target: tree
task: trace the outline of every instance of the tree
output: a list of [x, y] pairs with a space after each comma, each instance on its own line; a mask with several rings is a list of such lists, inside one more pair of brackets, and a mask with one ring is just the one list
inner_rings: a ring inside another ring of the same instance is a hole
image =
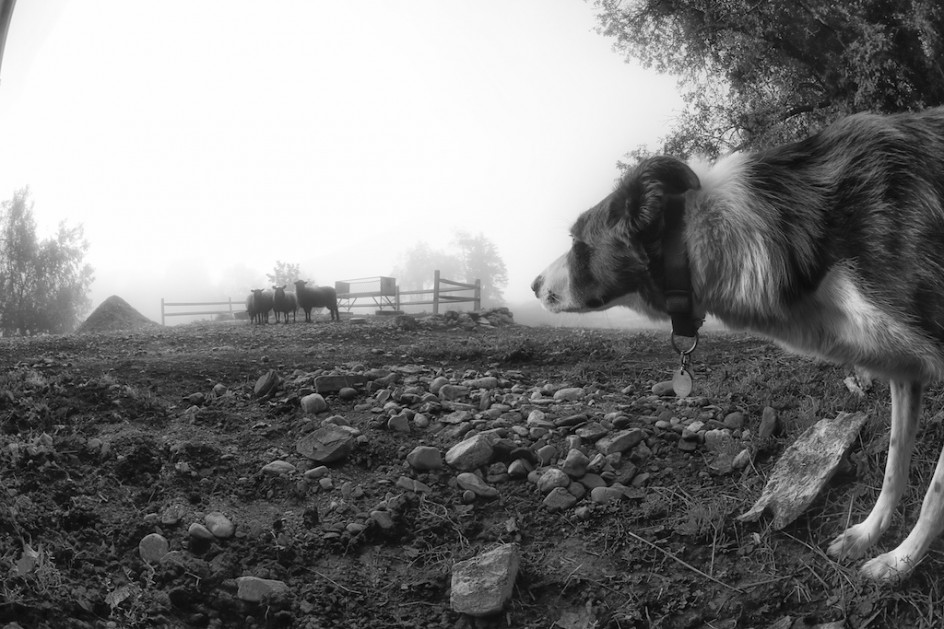
[[602, 33], [616, 40], [616, 49], [658, 71], [677, 75], [686, 105], [674, 129], [663, 142], [662, 151], [684, 157], [697, 152], [710, 156], [733, 149], [751, 149], [793, 140], [844, 114], [865, 110], [888, 112], [919, 109], [944, 103], [944, 6], [937, 0], [856, 0], [776, 2], [749, 0], [595, 0]]
[[426, 242], [419, 242], [404, 253], [392, 273], [397, 279], [402, 290], [421, 290], [431, 288], [433, 280], [433, 271], [439, 270], [442, 277], [470, 283], [477, 279], [481, 281], [483, 306], [495, 306], [503, 304], [502, 289], [507, 286], [507, 270], [496, 246], [481, 233], [474, 236], [464, 232], [457, 232], [451, 243], [452, 251], [433, 250]]
[[498, 306], [504, 303], [502, 289], [507, 286], [507, 269], [494, 243], [480, 233], [474, 236], [464, 232], [458, 232], [453, 241], [458, 250], [465, 282], [471, 282], [477, 279], [481, 281], [482, 297], [483, 306]]
[[62, 222], [55, 237], [38, 241], [33, 214], [33, 204], [29, 199], [29, 189], [25, 188], [14, 193], [13, 199], [0, 204], [0, 287], [0, 329], [4, 334], [48, 332], [61, 333], [73, 330], [90, 306], [88, 294], [93, 277], [91, 266], [83, 262], [88, 246], [81, 226], [71, 227]]
[[300, 264], [285, 263], [281, 261], [277, 261], [272, 273], [266, 275], [271, 286], [292, 286], [296, 280], [300, 279]]
[[425, 241], [419, 241], [400, 256], [400, 260], [393, 270], [392, 275], [397, 278], [401, 290], [421, 290], [431, 288], [433, 280], [433, 271], [439, 270], [444, 277], [451, 278], [457, 277], [462, 267], [460, 259], [456, 256], [442, 251], [432, 249]]

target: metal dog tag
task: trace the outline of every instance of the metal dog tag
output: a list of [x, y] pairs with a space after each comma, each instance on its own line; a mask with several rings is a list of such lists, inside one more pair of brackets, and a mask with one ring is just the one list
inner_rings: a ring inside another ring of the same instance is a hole
[[672, 381], [673, 390], [678, 398], [686, 398], [692, 393], [693, 387], [693, 377], [690, 371], [682, 367], [679, 371], [674, 374]]

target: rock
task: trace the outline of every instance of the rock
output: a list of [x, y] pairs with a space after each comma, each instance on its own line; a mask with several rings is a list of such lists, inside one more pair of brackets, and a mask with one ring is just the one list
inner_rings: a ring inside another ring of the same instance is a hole
[[752, 457], [751, 451], [749, 449], [745, 448], [738, 453], [734, 458], [732, 462], [732, 469], [742, 469], [746, 467], [751, 461]]
[[723, 421], [724, 426], [732, 430], [740, 430], [743, 428], [745, 420], [743, 412], [735, 411], [726, 415]]
[[633, 428], [614, 433], [600, 439], [596, 444], [597, 449], [606, 456], [616, 452], [624, 452], [634, 447], [644, 440], [646, 436], [645, 430], [638, 428]]
[[508, 473], [511, 478], [525, 478], [533, 469], [533, 465], [525, 459], [516, 459], [510, 463], [508, 467]]
[[387, 425], [388, 429], [405, 434], [410, 434], [411, 428], [409, 417], [404, 413], [400, 413], [395, 415], [389, 419]]
[[303, 412], [307, 414], [316, 414], [325, 411], [328, 407], [327, 403], [321, 394], [317, 393], [312, 393], [301, 398], [300, 403]]
[[258, 378], [255, 384], [253, 392], [255, 397], [265, 397], [274, 392], [281, 382], [281, 379], [275, 370], [270, 370], [265, 374]]
[[473, 491], [478, 497], [496, 498], [499, 494], [498, 490], [488, 485], [479, 477], [475, 474], [470, 472], [464, 472], [457, 475], [457, 483], [460, 488]]
[[286, 593], [289, 591], [288, 585], [282, 581], [277, 580], [265, 579], [249, 576], [244, 576], [236, 578], [237, 586], [237, 598], [244, 601], [252, 603], [259, 603], [268, 597], [275, 595]]
[[548, 511], [554, 512], [568, 509], [575, 505], [578, 499], [573, 495], [564, 487], [556, 487], [543, 499], [543, 504]]
[[653, 385], [651, 390], [653, 394], [659, 396], [663, 396], [674, 395], [674, 389], [672, 381], [664, 381]]
[[541, 447], [536, 454], [538, 463], [542, 465], [549, 465], [553, 460], [557, 458], [558, 454], [557, 448], [554, 446], [549, 444]]
[[169, 552], [169, 545], [168, 540], [158, 533], [152, 533], [143, 537], [139, 544], [139, 555], [144, 562], [150, 564], [155, 564], [159, 562], [161, 558]]
[[491, 460], [494, 449], [492, 444], [494, 437], [484, 434], [478, 434], [455, 445], [447, 451], [445, 459], [447, 464], [460, 471], [470, 471], [488, 464]]
[[809, 506], [836, 471], [842, 458], [858, 435], [867, 418], [864, 413], [841, 413], [834, 419], [823, 419], [806, 430], [781, 456], [775, 465], [760, 498], [748, 512], [738, 517], [738, 521], [755, 521], [769, 511], [773, 516], [771, 524], [775, 530], [779, 530], [791, 523]]
[[556, 488], [566, 487], [571, 483], [571, 479], [563, 470], [556, 468], [549, 468], [541, 474], [538, 480], [537, 487], [542, 494], [546, 494]]
[[575, 448], [570, 450], [561, 465], [562, 471], [572, 478], [579, 478], [586, 474], [588, 465], [590, 460], [583, 452]]
[[778, 429], [778, 419], [776, 410], [768, 406], [763, 409], [761, 422], [758, 431], [758, 438], [762, 441], [770, 438], [775, 435]]
[[358, 394], [356, 389], [349, 387], [342, 387], [338, 392], [338, 396], [340, 400], [346, 401], [350, 401], [355, 399]]
[[357, 429], [347, 426], [327, 424], [302, 437], [296, 444], [296, 450], [304, 456], [319, 463], [326, 464], [342, 460], [348, 456], [354, 447], [356, 438], [360, 433]]
[[608, 434], [610, 431], [600, 423], [596, 422], [590, 422], [575, 431], [575, 434], [582, 439], [588, 442], [593, 442], [597, 441]]
[[556, 401], [576, 401], [584, 397], [585, 393], [583, 388], [575, 387], [571, 387], [569, 388], [564, 388], [560, 389], [554, 393], [553, 398]]
[[290, 463], [280, 460], [276, 460], [266, 465], [261, 469], [264, 474], [279, 476], [277, 475], [290, 474], [296, 472], [296, 467]]
[[353, 389], [358, 386], [364, 386], [368, 380], [365, 375], [323, 375], [315, 377], [314, 382], [315, 392], [321, 394], [339, 392], [344, 388]]
[[374, 510], [369, 513], [369, 517], [374, 521], [381, 530], [389, 531], [394, 528], [395, 522], [390, 512], [383, 510]]
[[535, 409], [530, 412], [525, 422], [528, 427], [553, 428], [555, 424], [551, 421], [546, 419], [546, 415], [543, 411]]
[[620, 488], [600, 486], [592, 489], [590, 493], [590, 498], [594, 503], [601, 504], [606, 504], [623, 499], [624, 493]]
[[486, 616], [500, 612], [511, 598], [519, 567], [519, 553], [517, 544], [509, 543], [465, 561], [458, 562], [453, 566], [450, 599], [452, 609], [456, 612], [478, 617]]
[[432, 380], [429, 386], [429, 390], [432, 394], [437, 395], [443, 386], [450, 384], [449, 379], [442, 376], [438, 376]]
[[493, 389], [497, 388], [499, 383], [498, 378], [489, 376], [487, 377], [481, 377], [465, 382], [466, 386], [477, 389]]
[[416, 470], [423, 471], [438, 469], [442, 468], [443, 464], [443, 458], [438, 448], [427, 446], [417, 446], [407, 455], [406, 459], [409, 465]]
[[466, 386], [447, 384], [441, 387], [438, 394], [441, 400], [456, 401], [468, 396], [470, 389]]
[[215, 511], [207, 514], [204, 518], [204, 522], [209, 531], [217, 538], [229, 538], [233, 536], [235, 532], [235, 526], [229, 518], [219, 511]]

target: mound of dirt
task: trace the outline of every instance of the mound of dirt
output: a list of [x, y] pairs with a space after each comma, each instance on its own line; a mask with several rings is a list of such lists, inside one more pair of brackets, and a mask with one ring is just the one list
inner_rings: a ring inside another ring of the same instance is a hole
[[76, 333], [95, 333], [130, 330], [139, 330], [160, 327], [157, 323], [145, 317], [119, 296], [113, 295], [101, 303], [77, 329]]

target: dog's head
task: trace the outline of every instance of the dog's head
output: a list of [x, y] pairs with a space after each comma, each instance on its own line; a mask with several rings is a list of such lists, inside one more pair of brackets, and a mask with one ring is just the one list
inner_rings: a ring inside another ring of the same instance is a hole
[[663, 210], [665, 196], [700, 188], [699, 180], [693, 171], [681, 161], [668, 157], [654, 157], [643, 161], [623, 178], [612, 193], [596, 206], [581, 214], [571, 229], [572, 245], [570, 250], [554, 262], [533, 281], [532, 288], [547, 309], [553, 312], [582, 312], [605, 309], [617, 305], [636, 305], [641, 301], [658, 311], [663, 309], [661, 254], [664, 227]]

